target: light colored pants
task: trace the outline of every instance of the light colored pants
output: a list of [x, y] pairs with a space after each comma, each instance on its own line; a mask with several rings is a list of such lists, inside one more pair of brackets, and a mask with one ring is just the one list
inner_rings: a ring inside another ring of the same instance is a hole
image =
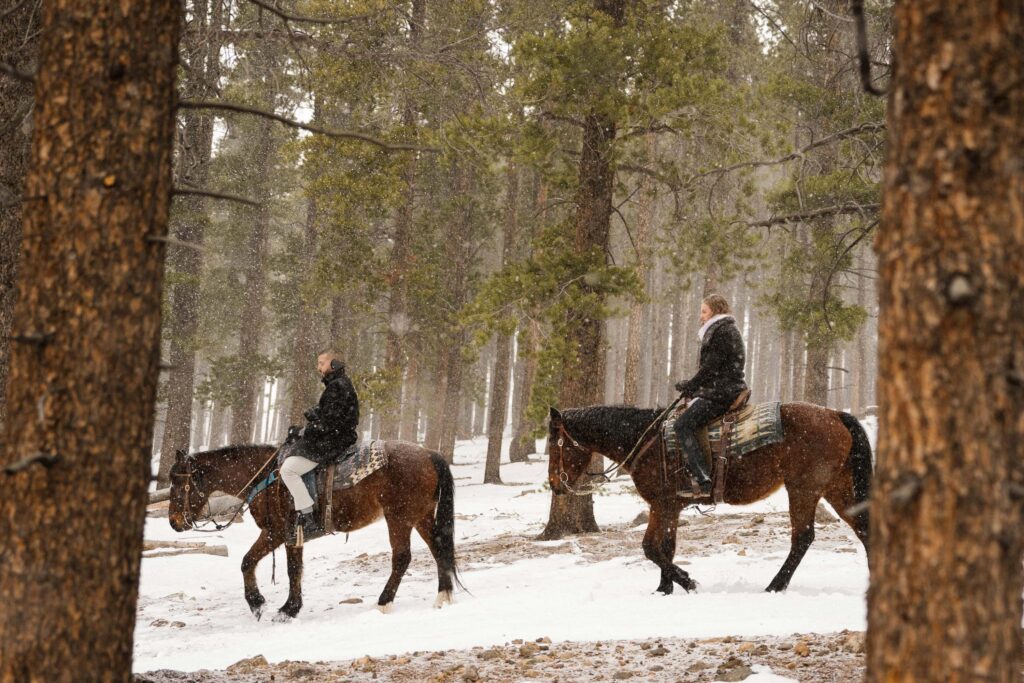
[[281, 478], [293, 497], [295, 509], [300, 511], [312, 507], [314, 503], [302, 479], [302, 475], [311, 471], [317, 467], [317, 463], [301, 456], [290, 456], [285, 459], [280, 468], [280, 474]]

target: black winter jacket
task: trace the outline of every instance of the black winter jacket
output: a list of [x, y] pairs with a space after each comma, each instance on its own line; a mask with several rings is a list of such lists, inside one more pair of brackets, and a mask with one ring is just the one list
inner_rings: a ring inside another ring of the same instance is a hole
[[745, 351], [741, 335], [732, 316], [714, 322], [704, 335], [700, 349], [698, 371], [691, 379], [678, 383], [675, 387], [685, 396], [702, 398], [727, 408], [747, 386], [744, 379]]
[[309, 421], [303, 433], [304, 456], [320, 464], [339, 455], [358, 440], [357, 431], [359, 420], [359, 407], [358, 398], [350, 379], [346, 374], [344, 365], [335, 361], [331, 372], [322, 378], [325, 388], [319, 400], [318, 405], [306, 413]]

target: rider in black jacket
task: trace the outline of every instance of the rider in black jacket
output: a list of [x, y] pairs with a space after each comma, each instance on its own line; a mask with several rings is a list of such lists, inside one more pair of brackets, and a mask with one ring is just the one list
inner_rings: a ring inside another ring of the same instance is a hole
[[358, 440], [359, 401], [351, 381], [346, 373], [344, 364], [333, 350], [325, 350], [318, 355], [317, 367], [325, 387], [317, 405], [305, 412], [308, 422], [297, 441], [288, 444], [289, 452], [280, 468], [281, 479], [290, 491], [297, 511], [297, 527], [302, 527], [304, 540], [310, 540], [324, 534], [324, 530], [320, 519], [313, 515], [313, 501], [302, 481], [302, 475], [314, 469], [320, 464], [340, 455]]
[[[744, 378], [745, 351], [741, 335], [726, 300], [719, 295], [710, 295], [702, 302], [700, 318], [702, 326], [698, 334], [701, 340], [698, 371], [691, 379], [679, 382], [674, 386], [684, 397], [693, 399], [675, 423], [675, 430], [688, 462], [689, 468], [699, 487], [701, 495], [710, 495], [711, 481], [704, 465], [704, 457], [697, 435], [699, 429], [725, 413], [733, 402], [747, 387]], [[692, 490], [679, 490], [680, 496], [693, 496]]]

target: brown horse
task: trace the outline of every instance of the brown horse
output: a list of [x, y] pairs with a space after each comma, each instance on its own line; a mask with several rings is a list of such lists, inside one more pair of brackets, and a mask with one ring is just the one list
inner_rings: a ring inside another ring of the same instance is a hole
[[[332, 516], [335, 529], [347, 533], [364, 527], [384, 516], [392, 550], [392, 571], [377, 604], [382, 613], [388, 611], [411, 559], [410, 544], [411, 529], [415, 528], [429, 548], [437, 564], [439, 585], [435, 608], [452, 601], [453, 581], [458, 583], [454, 546], [454, 482], [449, 466], [439, 454], [408, 442], [385, 441], [387, 464], [352, 487], [333, 491]], [[276, 447], [268, 445], [240, 445], [187, 455], [179, 451], [172, 467], [169, 518], [171, 526], [178, 532], [194, 528], [213, 492], [221, 491], [244, 498], [272, 469]], [[265, 600], [258, 588], [255, 572], [258, 562], [284, 542], [295, 519], [291, 495], [280, 480], [276, 479], [253, 497], [249, 510], [262, 532], [242, 561], [245, 600], [258, 620], [264, 609]], [[275, 617], [275, 621], [287, 621], [296, 616], [302, 605], [301, 585], [304, 549], [286, 546], [289, 592], [288, 598]]]
[[[791, 528], [791, 548], [788, 556], [766, 590], [783, 592], [814, 538], [814, 516], [818, 502], [823, 496], [852, 529], [868, 551], [868, 514], [864, 503], [868, 497], [872, 474], [871, 447], [864, 429], [854, 416], [807, 403], [791, 403], [780, 406], [785, 440], [730, 460], [726, 479], [725, 502], [739, 506], [761, 500], [785, 484], [788, 493]], [[548, 441], [550, 487], [556, 495], [572, 492], [575, 482], [587, 475], [586, 468], [594, 452], [621, 464], [662, 411], [620, 406], [598, 406], [560, 411], [551, 408]], [[687, 591], [696, 589], [696, 583], [673, 562], [679, 514], [684, 506], [693, 503], [675, 495], [682, 482], [675, 479], [679, 464], [669, 462], [666, 477], [660, 448], [650, 448], [626, 466], [639, 494], [650, 506], [649, 523], [642, 543], [645, 556], [662, 570], [658, 592], [672, 594], [674, 581]]]

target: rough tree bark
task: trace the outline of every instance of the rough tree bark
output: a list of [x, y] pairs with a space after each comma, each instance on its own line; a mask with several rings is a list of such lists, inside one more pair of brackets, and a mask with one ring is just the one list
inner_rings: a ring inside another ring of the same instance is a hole
[[[199, 320], [199, 297], [203, 255], [199, 250], [177, 247], [170, 252], [170, 260], [178, 277], [170, 292], [171, 308], [167, 329], [169, 340], [169, 368], [166, 389], [167, 413], [161, 441], [157, 486], [166, 487], [175, 452], [189, 447], [194, 394], [195, 366], [195, 342]], [[223, 21], [223, 1], [214, 0], [208, 8], [208, 0], [199, 0], [192, 5], [193, 25], [182, 42], [189, 66], [187, 80], [183, 85], [183, 96], [199, 99], [213, 99], [219, 88], [220, 72], [221, 28]], [[176, 183], [182, 187], [207, 188], [212, 150], [214, 116], [203, 110], [184, 110], [181, 115], [182, 125], [176, 172]], [[209, 219], [206, 198], [199, 196], [181, 196], [173, 222], [174, 239], [198, 246], [202, 246]]]
[[[607, 254], [615, 170], [610, 147], [616, 136], [616, 122], [602, 115], [591, 113], [583, 120], [583, 141], [578, 173], [579, 186], [576, 194], [575, 247], [578, 253]], [[603, 392], [604, 372], [604, 355], [602, 345], [602, 322], [597, 319], [569, 314], [568, 327], [571, 331], [568, 343], [572, 352], [563, 365], [563, 378], [559, 398], [561, 407], [577, 407], [599, 403]], [[540, 535], [541, 539], [557, 539], [567, 534], [599, 531], [593, 512], [593, 496], [552, 495], [548, 522]], [[611, 15], [621, 26], [625, 3], [621, 0], [595, 0], [596, 9]], [[595, 459], [599, 465], [603, 457], [596, 455]]]
[[[17, 266], [21, 250], [23, 190], [31, 136], [33, 98], [32, 85], [0, 73], [0, 429], [3, 425], [5, 413], [5, 390], [8, 370], [9, 338], [17, 293]], [[22, 4], [14, 13], [0, 21], [0, 58], [24, 72], [34, 71], [37, 58], [40, 1], [36, 0]]]
[[129, 681], [159, 361], [164, 244], [171, 192], [176, 70], [181, 4], [170, 0], [140, 0], [126, 13], [123, 3], [100, 0], [54, 0], [43, 5], [31, 157], [25, 191], [23, 244], [7, 394], [8, 418], [0, 447], [1, 480], [0, 527], [4, 561], [0, 577], [0, 681]]
[[1021, 507], [1024, 490], [1024, 345], [1024, 165], [1020, 162], [1024, 141], [1024, 6], [1017, 0], [924, 0], [894, 5], [896, 63], [890, 88], [888, 116], [889, 146], [884, 178], [884, 201], [876, 246], [880, 268], [880, 424], [876, 483], [871, 500], [871, 543], [867, 653], [868, 681], [1018, 681], [1021, 669], [1022, 570]]

